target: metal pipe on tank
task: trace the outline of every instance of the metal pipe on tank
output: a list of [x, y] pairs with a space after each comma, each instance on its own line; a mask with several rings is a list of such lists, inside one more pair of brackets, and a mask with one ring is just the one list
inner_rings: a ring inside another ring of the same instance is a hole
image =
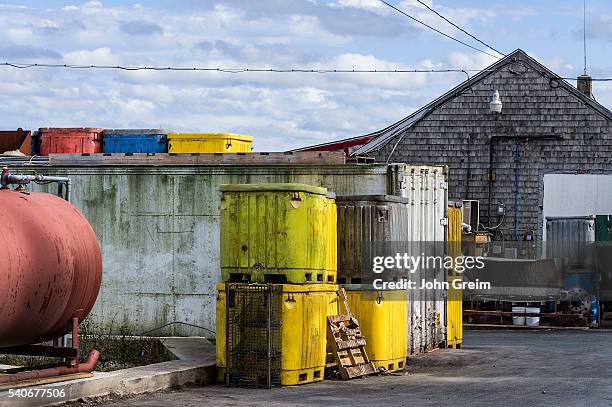
[[66, 200], [70, 203], [71, 181], [69, 177], [53, 176], [49, 176], [38, 174], [31, 175], [17, 174], [10, 174], [8, 168], [4, 166], [0, 179], [0, 184], [2, 189], [6, 189], [10, 185], [19, 185], [21, 186], [26, 185], [32, 182], [38, 183], [57, 182], [66, 185]]

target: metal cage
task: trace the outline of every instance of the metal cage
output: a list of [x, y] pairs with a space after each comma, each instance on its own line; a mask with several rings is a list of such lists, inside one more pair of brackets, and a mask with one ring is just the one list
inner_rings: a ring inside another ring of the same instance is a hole
[[226, 325], [227, 329], [226, 342], [226, 385], [232, 387], [243, 387], [270, 388], [274, 386], [280, 386], [281, 377], [282, 305], [282, 286], [269, 284], [226, 284]]

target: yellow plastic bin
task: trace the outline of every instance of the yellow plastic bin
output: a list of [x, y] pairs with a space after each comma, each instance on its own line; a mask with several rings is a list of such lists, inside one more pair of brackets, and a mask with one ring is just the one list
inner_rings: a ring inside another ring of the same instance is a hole
[[[461, 281], [462, 277], [461, 274], [451, 270], [448, 276], [449, 287], [447, 300], [446, 343], [447, 347], [456, 348], [461, 348], [462, 344], [462, 290], [453, 288], [452, 281], [457, 280]], [[449, 202], [448, 211], [448, 255], [454, 258], [461, 255], [461, 242], [462, 206], [461, 202]]]
[[369, 358], [377, 368], [382, 367], [388, 371], [396, 371], [405, 369], [407, 354], [407, 290], [396, 290], [376, 291], [371, 288], [367, 290], [362, 290], [360, 285], [349, 285], [345, 287], [349, 307], [351, 312], [357, 319], [366, 341], [366, 351]]
[[251, 152], [253, 137], [244, 135], [224, 133], [170, 133], [168, 136], [168, 153], [228, 153]]
[[[327, 316], [338, 314], [337, 285], [333, 284], [286, 284], [277, 286], [282, 287], [281, 336], [281, 348], [272, 350], [281, 352], [280, 385], [295, 385], [309, 383], [323, 380], [326, 358], [326, 341]], [[226, 320], [227, 309], [225, 283], [217, 284], [216, 333], [217, 380], [222, 383], [225, 379], [227, 334]], [[240, 331], [248, 336], [248, 329], [254, 329], [247, 326]]]
[[289, 283], [336, 283], [336, 207], [334, 199], [328, 197], [328, 191], [324, 188], [301, 184], [245, 184], [243, 185], [221, 185], [220, 189], [222, 193], [220, 210], [221, 216], [220, 237], [222, 282], [260, 282], [284, 284]]

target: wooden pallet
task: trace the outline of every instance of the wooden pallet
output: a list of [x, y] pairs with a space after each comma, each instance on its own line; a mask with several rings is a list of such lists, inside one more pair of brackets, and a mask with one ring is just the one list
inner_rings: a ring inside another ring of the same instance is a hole
[[360, 330], [359, 324], [356, 318], [350, 314], [344, 289], [339, 290], [339, 311], [341, 315], [327, 317], [327, 340], [334, 357], [334, 362], [329, 364], [328, 367], [336, 367], [340, 374], [342, 380], [347, 380], [356, 377], [377, 373], [376, 367], [369, 359], [365, 350], [366, 341]]

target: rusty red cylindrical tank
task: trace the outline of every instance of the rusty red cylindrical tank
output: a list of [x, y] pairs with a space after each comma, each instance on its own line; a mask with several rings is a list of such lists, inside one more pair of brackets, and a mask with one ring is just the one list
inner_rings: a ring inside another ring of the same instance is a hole
[[51, 194], [0, 189], [0, 348], [36, 343], [53, 339], [71, 331], [72, 317], [77, 316], [81, 321], [90, 312], [97, 298], [101, 284], [102, 266], [100, 247], [92, 228], [80, 211], [68, 202]]

